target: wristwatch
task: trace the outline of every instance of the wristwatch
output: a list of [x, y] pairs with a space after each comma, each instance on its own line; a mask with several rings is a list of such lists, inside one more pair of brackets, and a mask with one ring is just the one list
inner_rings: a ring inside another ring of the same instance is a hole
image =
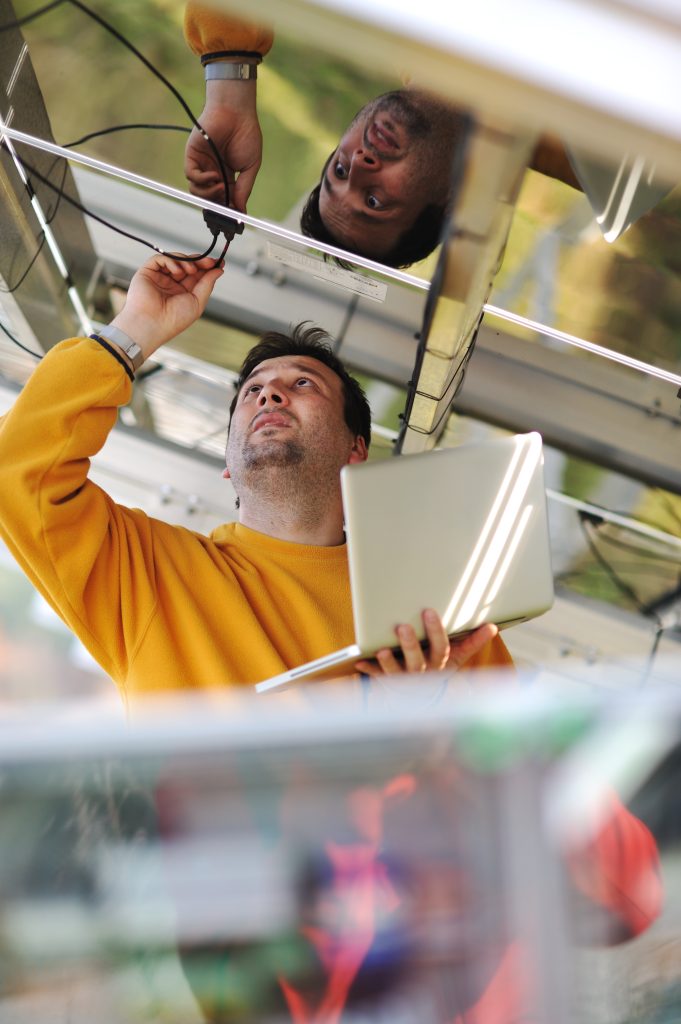
[[117, 327], [112, 325], [106, 325], [98, 330], [97, 333], [101, 337], [109, 341], [119, 348], [127, 357], [130, 361], [134, 371], [137, 371], [144, 361], [145, 357], [141, 348], [132, 338], [123, 331]]
[[245, 81], [257, 79], [257, 64], [243, 63], [236, 63], [224, 61], [216, 61], [205, 65], [205, 81], [214, 80], [236, 80]]

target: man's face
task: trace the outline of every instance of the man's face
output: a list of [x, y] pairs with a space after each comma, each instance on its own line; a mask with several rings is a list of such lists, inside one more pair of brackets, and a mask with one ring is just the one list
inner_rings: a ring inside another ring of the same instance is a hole
[[404, 232], [411, 228], [421, 212], [430, 204], [444, 205], [447, 199], [454, 142], [452, 111], [445, 104], [417, 90], [403, 90], [378, 97], [359, 112], [341, 139], [324, 172], [320, 189], [319, 210], [325, 226], [346, 249], [379, 259], [392, 250]]
[[232, 417], [227, 447], [227, 473], [239, 494], [243, 482], [250, 488], [260, 486], [265, 491], [274, 469], [280, 481], [280, 469], [290, 470], [302, 482], [336, 481], [343, 465], [366, 458], [366, 447], [361, 439], [354, 438], [344, 419], [344, 398], [341, 380], [330, 368], [312, 357], [302, 356], [286, 356], [262, 361], [242, 385]]

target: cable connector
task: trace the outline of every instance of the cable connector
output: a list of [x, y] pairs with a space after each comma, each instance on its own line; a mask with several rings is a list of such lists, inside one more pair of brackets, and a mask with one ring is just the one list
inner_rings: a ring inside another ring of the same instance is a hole
[[229, 244], [236, 234], [242, 234], [245, 226], [243, 222], [239, 222], [236, 218], [227, 214], [220, 214], [203, 209], [203, 218], [210, 232], [215, 236], [221, 233], [224, 234], [226, 240]]
[[595, 527], [603, 526], [605, 519], [597, 513], [591, 510], [581, 509], [580, 507], [577, 511], [580, 522], [587, 523]]

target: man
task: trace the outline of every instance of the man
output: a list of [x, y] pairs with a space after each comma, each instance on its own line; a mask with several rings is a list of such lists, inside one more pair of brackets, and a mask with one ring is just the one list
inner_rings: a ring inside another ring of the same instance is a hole
[[[322, 170], [320, 181], [310, 193], [300, 220], [303, 234], [393, 266], [405, 267], [426, 257], [437, 245], [450, 194], [452, 160], [456, 148], [464, 139], [468, 117], [460, 110], [429, 93], [410, 87], [379, 96], [360, 109]], [[192, 51], [200, 57], [206, 73], [206, 103], [198, 120], [216, 147], [225, 166], [233, 207], [243, 213], [261, 163], [262, 139], [256, 108], [256, 67], [271, 48], [274, 36], [268, 27], [243, 22], [191, 0], [185, 12], [185, 36]], [[225, 202], [223, 177], [212, 146], [196, 128], [189, 137], [185, 153], [185, 170], [192, 193], [213, 201]], [[557, 139], [543, 135], [529, 166], [580, 189], [563, 147]]]
[[[130, 398], [132, 377], [141, 362], [200, 316], [223, 267], [209, 257], [191, 263], [156, 255], [133, 277], [124, 309], [100, 335], [62, 342], [47, 354], [0, 425], [0, 532], [30, 578], [131, 700], [142, 692], [251, 683], [350, 643], [352, 628], [339, 480], [342, 465], [365, 460], [370, 437], [369, 410], [360, 388], [320, 340], [320, 330], [297, 330], [292, 338], [269, 336], [247, 356], [232, 406], [225, 475], [231, 478], [239, 498], [240, 523], [223, 525], [207, 537], [150, 518], [140, 511], [119, 506], [87, 477], [90, 456], [102, 447], [120, 406]], [[571, 866], [579, 890], [611, 916], [624, 936], [639, 934], [659, 912], [660, 892], [655, 845], [647, 830], [614, 799], [612, 820], [588, 849], [577, 852]], [[343, 930], [323, 952], [322, 1003], [340, 1013], [373, 939], [373, 912], [379, 851], [375, 826], [399, 779], [380, 792], [357, 791], [347, 798], [354, 809], [371, 804], [369, 819], [359, 821], [359, 836], [328, 846], [341, 869], [344, 856], [353, 858], [371, 884], [352, 888], [346, 910], [362, 911], [361, 945], [354, 930], [346, 943]], [[425, 612], [428, 647], [423, 652], [411, 627], [398, 627], [400, 658], [388, 649], [356, 667], [371, 674], [505, 664], [510, 660], [494, 626], [484, 626], [461, 641], [450, 642], [437, 615]], [[513, 944], [504, 954], [488, 986], [464, 1018], [478, 1024], [513, 1021], [524, 993], [516, 994], [520, 955]], [[297, 1012], [307, 997], [277, 964], [276, 976], [295, 1021], [321, 1019], [321, 1014]], [[222, 1020], [210, 997], [201, 999], [209, 1020]], [[193, 953], [187, 950], [185, 966], [192, 978]], [[326, 935], [318, 928], [315, 941], [322, 945]], [[333, 988], [339, 971], [344, 982]]]
[[[225, 475], [231, 478], [239, 498], [239, 523], [224, 524], [207, 537], [147, 517], [140, 511], [119, 506], [87, 478], [90, 456], [101, 448], [122, 404], [129, 401], [134, 368], [201, 315], [222, 269], [211, 257], [190, 263], [155, 255], [133, 278], [124, 308], [99, 337], [66, 340], [49, 352], [0, 426], [0, 532], [29, 577], [129, 699], [145, 691], [255, 683], [354, 642], [339, 477], [342, 465], [366, 459], [369, 440], [369, 410], [361, 390], [330, 351], [319, 344], [320, 330], [300, 331], [291, 339], [274, 336], [248, 356], [232, 408]], [[375, 662], [359, 662], [358, 670], [374, 673], [507, 664], [510, 659], [493, 626], [484, 626], [463, 640], [450, 643], [439, 618], [429, 611], [424, 616], [429, 647], [423, 652], [411, 627], [399, 627], [400, 661], [390, 650], [380, 651]]]
[[358, 112], [324, 167], [320, 182], [311, 193], [301, 216], [301, 229], [304, 234], [395, 266], [406, 266], [426, 257], [438, 243], [444, 216], [450, 198], [451, 166], [455, 147], [465, 138], [466, 118], [451, 106], [420, 90], [403, 89], [377, 97]]

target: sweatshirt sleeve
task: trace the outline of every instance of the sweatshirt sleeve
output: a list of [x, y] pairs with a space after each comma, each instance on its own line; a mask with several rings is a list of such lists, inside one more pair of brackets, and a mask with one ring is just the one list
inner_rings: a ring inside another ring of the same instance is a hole
[[186, 4], [184, 23], [184, 33], [186, 41], [191, 50], [198, 56], [230, 50], [256, 52], [264, 56], [270, 51], [273, 41], [273, 33], [270, 27], [238, 19], [215, 7], [192, 0]]
[[463, 671], [483, 669], [514, 669], [514, 664], [511, 656], [501, 636], [497, 634], [482, 650], [467, 661], [463, 667]]
[[153, 614], [155, 605], [151, 523], [144, 513], [119, 506], [88, 477], [91, 456], [100, 451], [117, 417], [118, 407], [129, 400], [132, 386], [122, 367], [100, 346], [90, 339], [71, 339], [56, 346], [44, 357], [13, 406], [0, 423], [0, 533], [24, 572], [65, 622], [75, 632], [108, 674], [120, 681], [126, 677], [128, 663]]

